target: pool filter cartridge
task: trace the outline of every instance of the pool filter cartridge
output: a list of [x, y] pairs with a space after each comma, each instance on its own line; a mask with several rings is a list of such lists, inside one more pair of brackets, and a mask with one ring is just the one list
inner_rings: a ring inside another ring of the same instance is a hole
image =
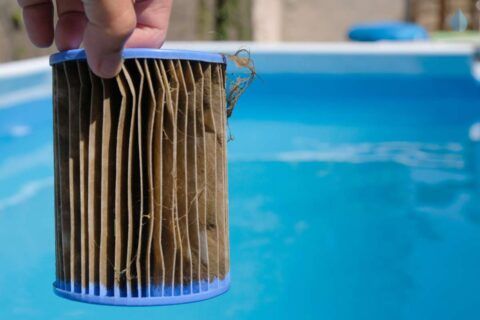
[[204, 300], [224, 293], [229, 287], [229, 249], [226, 144], [226, 119], [225, 60], [223, 55], [183, 51], [143, 49], [127, 49], [124, 53], [124, 64], [119, 75], [112, 79], [100, 79], [89, 70], [83, 49], [54, 54], [50, 60], [53, 70], [53, 98], [55, 173], [56, 276], [54, 290], [59, 296], [85, 302], [115, 305], [166, 305]]

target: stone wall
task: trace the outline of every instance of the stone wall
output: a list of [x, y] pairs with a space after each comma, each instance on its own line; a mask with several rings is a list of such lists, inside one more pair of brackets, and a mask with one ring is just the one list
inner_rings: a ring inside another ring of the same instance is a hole
[[406, 12], [405, 0], [293, 0], [282, 0], [284, 4], [283, 13], [283, 19], [282, 40], [287, 41], [339, 41], [344, 40], [349, 27], [355, 23], [376, 21], [383, 20], [404, 20]]
[[345, 40], [349, 27], [356, 23], [384, 20], [404, 20], [406, 16], [406, 0], [254, 0], [253, 10], [254, 22], [254, 39], [262, 41], [340, 41]]

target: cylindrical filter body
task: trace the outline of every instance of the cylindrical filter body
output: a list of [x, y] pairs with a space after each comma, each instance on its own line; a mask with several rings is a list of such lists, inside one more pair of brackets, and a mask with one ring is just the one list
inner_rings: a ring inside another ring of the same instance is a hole
[[183, 51], [136, 49], [127, 49], [124, 53], [125, 62], [119, 75], [112, 79], [100, 79], [89, 70], [83, 50], [68, 51], [51, 56], [53, 73], [55, 180], [56, 264], [55, 293], [66, 298], [93, 303], [120, 305], [164, 305], [203, 300], [224, 293], [229, 286], [228, 197], [227, 193], [225, 61], [223, 55]]

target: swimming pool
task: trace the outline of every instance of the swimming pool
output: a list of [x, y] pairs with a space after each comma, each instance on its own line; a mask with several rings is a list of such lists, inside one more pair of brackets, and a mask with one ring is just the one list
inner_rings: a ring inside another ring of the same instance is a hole
[[[473, 48], [467, 46], [419, 45], [376, 45], [275, 46], [251, 46], [260, 77], [239, 103], [229, 124], [234, 139], [229, 145], [230, 214], [232, 265], [232, 288], [226, 295], [205, 302], [171, 307], [141, 308], [119, 308], [81, 304], [58, 298], [51, 292], [54, 275], [53, 175], [52, 121], [49, 71], [39, 61], [20, 74], [18, 66], [0, 67], [0, 238], [3, 245], [0, 256], [0, 319], [74, 319], [78, 318], [133, 319], [189, 318], [194, 319], [230, 318], [235, 319], [474, 319], [480, 317], [480, 277], [480, 146], [470, 138], [472, 125], [480, 121], [480, 86], [473, 73]], [[217, 47], [219, 51], [229, 51], [239, 44]], [[207, 43], [195, 48], [212, 48]], [[170, 44], [179, 48], [185, 44]]]

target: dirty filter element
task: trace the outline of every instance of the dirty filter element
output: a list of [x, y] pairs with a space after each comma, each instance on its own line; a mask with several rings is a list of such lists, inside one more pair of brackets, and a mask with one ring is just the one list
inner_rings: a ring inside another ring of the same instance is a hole
[[226, 148], [227, 138], [226, 129], [227, 115], [225, 81], [225, 61], [222, 55], [182, 51], [130, 49], [124, 52], [125, 61], [121, 72], [115, 79], [101, 80], [89, 70], [83, 49], [52, 55], [54, 103], [56, 270], [55, 293], [66, 298], [93, 303], [120, 305], [163, 305], [197, 301], [213, 297], [228, 290], [230, 280]]

